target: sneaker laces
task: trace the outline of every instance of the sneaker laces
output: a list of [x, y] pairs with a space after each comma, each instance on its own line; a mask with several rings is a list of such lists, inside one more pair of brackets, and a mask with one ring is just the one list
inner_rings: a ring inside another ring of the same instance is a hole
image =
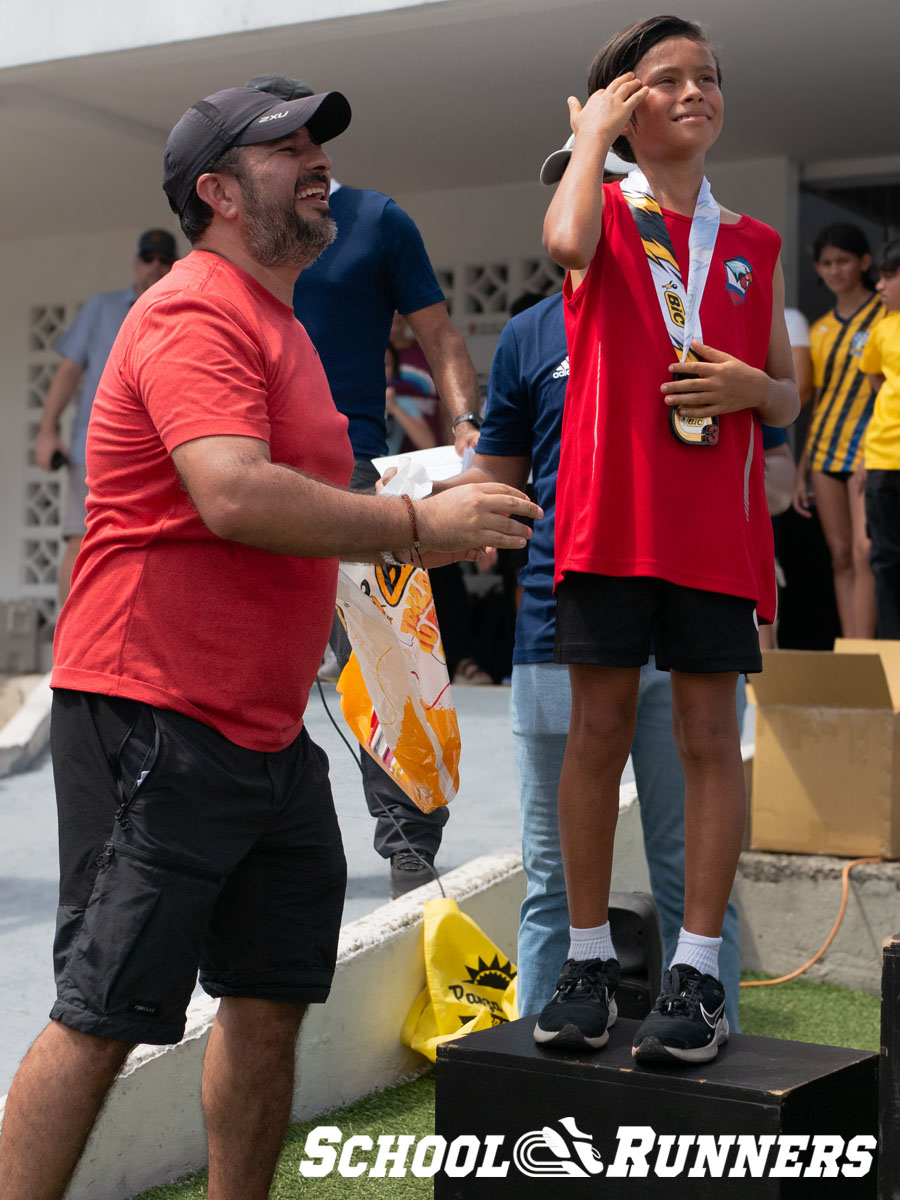
[[586, 960], [582, 962], [578, 962], [561, 977], [557, 986], [557, 992], [560, 997], [569, 996], [578, 991], [590, 994], [599, 989], [608, 989], [611, 985], [607, 977], [604, 962]]
[[673, 971], [670, 977], [672, 988], [672, 992], [663, 991], [659, 996], [656, 1006], [659, 1012], [667, 1014], [681, 1014], [691, 1018], [695, 1015], [699, 1001], [699, 992], [701, 980], [701, 975], [684, 977]]

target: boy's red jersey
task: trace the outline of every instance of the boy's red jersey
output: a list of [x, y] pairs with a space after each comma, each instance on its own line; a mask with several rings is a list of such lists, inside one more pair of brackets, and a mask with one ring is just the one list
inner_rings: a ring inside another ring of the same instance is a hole
[[[718, 445], [710, 447], [681, 445], [671, 433], [661, 384], [671, 378], [668, 368], [677, 358], [664, 326], [645, 253], [633, 217], [618, 184], [604, 185], [603, 235], [583, 283], [573, 294], [569, 277], [564, 290], [570, 373], [565, 405], [556, 507], [556, 582], [568, 572], [663, 578], [675, 584], [755, 599], [760, 620], [771, 621], [775, 614], [774, 559], [771, 524], [766, 503], [760, 422], [752, 409], [721, 415]], [[703, 342], [764, 370], [771, 332], [774, 270], [780, 247], [780, 235], [762, 223], [744, 215], [737, 224], [720, 226], [700, 311]], [[690, 218], [663, 212], [684, 280], [688, 272]]]

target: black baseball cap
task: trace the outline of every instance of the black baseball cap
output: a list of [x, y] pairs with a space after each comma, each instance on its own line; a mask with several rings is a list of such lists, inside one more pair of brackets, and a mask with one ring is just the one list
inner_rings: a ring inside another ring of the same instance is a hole
[[287, 100], [254, 88], [240, 87], [217, 92], [191, 106], [170, 133], [165, 150], [163, 187], [174, 211], [181, 213], [194, 191], [197, 180], [212, 162], [232, 146], [253, 145], [280, 138], [306, 125], [313, 142], [321, 144], [342, 133], [349, 124], [351, 116], [350, 104], [340, 92], [331, 92]]
[[152, 229], [145, 232], [140, 236], [137, 247], [137, 255], [156, 253], [167, 257], [174, 261], [177, 256], [177, 249], [174, 237], [167, 231], [159, 229]]

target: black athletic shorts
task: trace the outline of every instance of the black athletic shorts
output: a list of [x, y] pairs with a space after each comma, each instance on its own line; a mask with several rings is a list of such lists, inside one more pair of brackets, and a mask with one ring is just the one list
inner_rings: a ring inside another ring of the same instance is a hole
[[753, 673], [762, 671], [754, 600], [681, 586], [656, 578], [568, 573], [557, 587], [555, 662], [628, 668], [646, 665], [652, 648], [657, 668], [692, 673], [738, 672]]
[[326, 754], [303, 731], [289, 747], [275, 754], [240, 748], [212, 728], [176, 712], [125, 699], [58, 689], [52, 702], [51, 739], [59, 821], [60, 901], [54, 947], [57, 999], [50, 1017], [82, 1032], [136, 1043], [171, 1044], [183, 1037], [186, 1011], [199, 969], [201, 986], [212, 996], [254, 997], [293, 1003], [324, 1002], [334, 973], [346, 879], [346, 866], [328, 778]]

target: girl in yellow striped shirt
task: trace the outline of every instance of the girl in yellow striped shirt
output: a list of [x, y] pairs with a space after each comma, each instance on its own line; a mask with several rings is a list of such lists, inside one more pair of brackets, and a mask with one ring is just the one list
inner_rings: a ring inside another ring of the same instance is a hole
[[838, 611], [843, 637], [873, 637], [875, 632], [874, 582], [869, 562], [870, 545], [866, 535], [865, 506], [862, 477], [855, 474], [861, 466], [865, 432], [874, 404], [870, 383], [860, 368], [861, 354], [871, 331], [884, 314], [881, 301], [867, 284], [871, 258], [865, 234], [855, 225], [836, 224], [821, 231], [814, 244], [816, 272], [835, 297], [835, 307], [812, 324], [810, 349], [815, 382], [814, 408], [798, 470], [798, 484], [792, 505], [802, 516], [811, 516], [806, 479], [808, 469], [821, 525], [831, 554]]

